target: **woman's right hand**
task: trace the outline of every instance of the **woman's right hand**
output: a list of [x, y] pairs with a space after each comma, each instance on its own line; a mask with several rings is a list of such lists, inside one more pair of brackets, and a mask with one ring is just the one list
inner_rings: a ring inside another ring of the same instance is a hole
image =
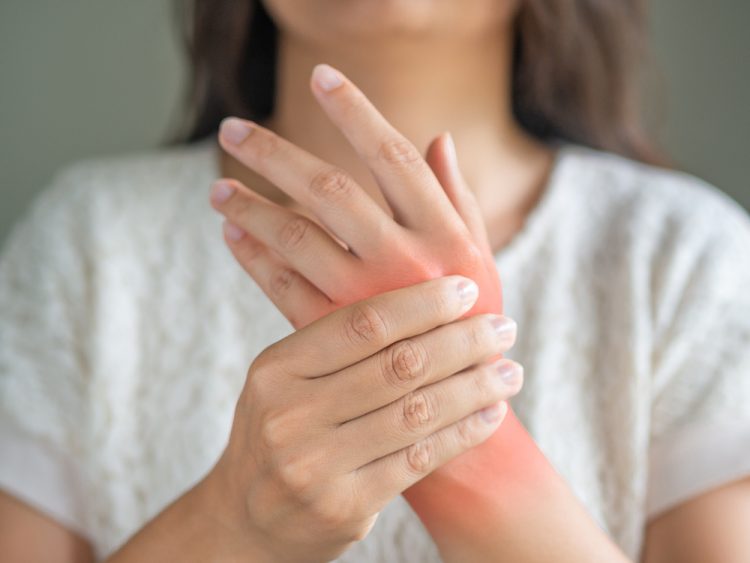
[[275, 561], [329, 561], [366, 536], [381, 510], [391, 499], [439, 466], [488, 438], [501, 422], [508, 407], [504, 401], [519, 391], [522, 379], [521, 366], [506, 358], [490, 364], [488, 359], [506, 351], [513, 343], [516, 331], [507, 329], [508, 318], [489, 314], [458, 320], [476, 301], [476, 284], [462, 276], [447, 276], [372, 297], [337, 310], [265, 349], [252, 364], [236, 410], [228, 446], [209, 476], [224, 492], [222, 517], [225, 525]]

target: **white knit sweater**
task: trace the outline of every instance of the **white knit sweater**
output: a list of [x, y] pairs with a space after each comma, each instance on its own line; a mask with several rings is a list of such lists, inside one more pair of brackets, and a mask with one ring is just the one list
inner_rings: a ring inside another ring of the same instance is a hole
[[[208, 206], [209, 183], [219, 175], [216, 145], [212, 139], [192, 146], [81, 162], [62, 171], [15, 226], [0, 256], [0, 486], [88, 538], [103, 558], [210, 469], [226, 443], [236, 402], [250, 362], [264, 347], [290, 333], [292, 328], [231, 256], [221, 237], [221, 217]], [[518, 343], [508, 355], [526, 365], [526, 386], [512, 404], [542, 449], [594, 517], [633, 559], [638, 555], [648, 517], [712, 487], [750, 473], [750, 220], [737, 204], [712, 187], [691, 176], [648, 167], [611, 155], [574, 146], [563, 146], [545, 194], [516, 237], [495, 257], [503, 282], [507, 314], [519, 322]], [[402, 497], [397, 497], [381, 514], [371, 534], [339, 559], [359, 563], [440, 561], [434, 544]]]

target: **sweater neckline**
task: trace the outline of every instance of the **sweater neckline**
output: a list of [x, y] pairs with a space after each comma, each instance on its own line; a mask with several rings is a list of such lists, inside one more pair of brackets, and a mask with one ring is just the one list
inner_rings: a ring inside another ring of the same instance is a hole
[[508, 243], [493, 254], [497, 266], [503, 271], [531, 252], [530, 247], [536, 242], [540, 241], [543, 234], [549, 224], [548, 220], [556, 207], [555, 203], [560, 197], [566, 182], [564, 181], [565, 171], [570, 156], [573, 151], [574, 145], [562, 142], [558, 142], [550, 146], [554, 151], [553, 162], [541, 195], [535, 205], [528, 213], [521, 227], [515, 234]]

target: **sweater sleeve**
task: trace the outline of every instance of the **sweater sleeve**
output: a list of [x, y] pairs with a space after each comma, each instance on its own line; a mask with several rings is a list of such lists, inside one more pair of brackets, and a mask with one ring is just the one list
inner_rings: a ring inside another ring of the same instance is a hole
[[693, 209], [674, 238], [669, 257], [664, 256], [655, 279], [653, 373], [649, 484], [646, 509], [649, 516], [654, 516], [711, 489], [750, 475], [750, 219], [738, 205], [716, 192], [693, 199]]
[[0, 488], [80, 534], [86, 537], [85, 514], [86, 482], [83, 464], [86, 427], [86, 398], [89, 315], [90, 237], [86, 235], [87, 206], [80, 176], [72, 166], [59, 173], [47, 188], [38, 194], [26, 212], [15, 223], [0, 253], [0, 414]]

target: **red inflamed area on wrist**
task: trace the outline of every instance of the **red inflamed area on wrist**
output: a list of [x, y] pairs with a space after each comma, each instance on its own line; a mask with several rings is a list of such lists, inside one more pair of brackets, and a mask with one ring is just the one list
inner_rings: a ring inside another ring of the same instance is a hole
[[[402, 493], [439, 547], [473, 539], [477, 541], [496, 531], [497, 522], [510, 522], [517, 513], [543, 504], [547, 492], [560, 485], [556, 473], [510, 408], [496, 431], [485, 441], [448, 462]], [[450, 274], [459, 274], [474, 280], [479, 287], [479, 296], [473, 307], [460, 318], [465, 318], [484, 313], [501, 314], [503, 310], [502, 295], [495, 272], [451, 271]], [[406, 282], [407, 275], [389, 279], [387, 271], [368, 279], [370, 290], [375, 294], [397, 285], [402, 286], [421, 281], [416, 274]], [[359, 285], [359, 296], [369, 290]]]

